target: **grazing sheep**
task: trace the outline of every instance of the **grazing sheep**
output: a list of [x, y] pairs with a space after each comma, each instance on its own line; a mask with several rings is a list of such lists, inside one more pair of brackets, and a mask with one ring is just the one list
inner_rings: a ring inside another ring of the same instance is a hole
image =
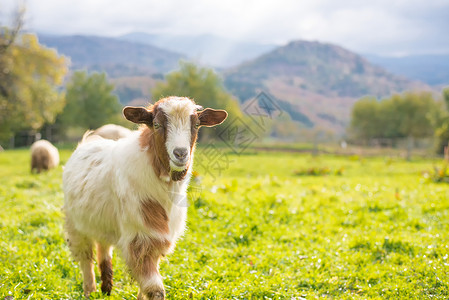
[[48, 170], [56, 167], [59, 163], [59, 154], [58, 149], [54, 146], [47, 140], [38, 140], [32, 144], [31, 149], [30, 147], [31, 153], [31, 171], [32, 173], [35, 169], [38, 174], [43, 170]]
[[125, 118], [137, 124], [143, 124], [139, 130], [120, 140], [94, 139], [86, 143], [87, 133], [65, 166], [63, 176], [63, 186], [65, 197], [64, 209], [66, 216], [65, 228], [68, 235], [69, 247], [75, 259], [79, 261], [83, 277], [84, 294], [87, 298], [96, 288], [93, 260], [93, 246], [97, 246], [97, 256], [102, 280], [101, 291], [110, 295], [112, 287], [112, 247], [119, 247], [132, 274], [139, 285], [138, 299], [165, 299], [165, 291], [158, 265], [161, 257], [170, 253], [174, 248], [176, 240], [184, 233], [187, 209], [186, 191], [191, 175], [194, 152], [199, 126], [214, 126], [223, 122], [227, 116], [227, 111], [208, 109], [197, 111], [199, 107], [191, 99], [180, 97], [170, 97], [160, 100], [148, 108], [138, 107], [125, 107], [123, 111]]
[[118, 125], [112, 124], [106, 124], [97, 129], [92, 134], [97, 135], [102, 137], [106, 139], [118, 140], [119, 139], [124, 138], [130, 135], [132, 131], [124, 127]]

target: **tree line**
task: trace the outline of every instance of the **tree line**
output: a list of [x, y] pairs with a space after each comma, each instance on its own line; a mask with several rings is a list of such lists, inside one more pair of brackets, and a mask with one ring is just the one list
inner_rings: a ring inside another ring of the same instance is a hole
[[429, 92], [406, 92], [402, 94], [395, 94], [388, 98], [380, 100], [374, 97], [364, 97], [354, 104], [351, 114], [351, 120], [348, 132], [349, 137], [352, 141], [361, 143], [375, 139], [380, 140], [385, 139], [393, 141], [405, 138], [414, 139], [435, 137], [437, 142], [436, 149], [438, 153], [442, 153], [444, 146], [449, 142], [449, 88], [443, 89], [443, 101]]

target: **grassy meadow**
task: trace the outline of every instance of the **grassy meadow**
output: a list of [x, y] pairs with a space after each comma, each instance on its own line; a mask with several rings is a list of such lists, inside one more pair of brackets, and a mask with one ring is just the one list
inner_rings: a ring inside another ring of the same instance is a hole
[[[449, 184], [434, 183], [428, 178], [435, 166], [440, 166], [440, 161], [416, 160], [409, 162], [399, 159], [323, 156], [313, 157], [308, 154], [286, 153], [249, 153], [241, 156], [225, 153], [228, 164], [217, 168], [206, 164], [208, 157], [196, 156], [198, 175], [191, 190], [186, 234], [178, 243], [174, 253], [161, 262], [161, 271], [169, 299], [399, 299], [449, 299]], [[62, 166], [41, 175], [30, 174], [30, 159], [28, 149], [0, 152], [0, 299], [82, 299], [82, 276], [76, 263], [72, 260], [63, 236], [62, 191]], [[92, 294], [91, 299], [136, 299], [137, 285], [128, 274], [119, 252], [114, 252], [114, 285], [111, 297], [105, 297], [99, 292]], [[71, 150], [61, 150], [62, 165], [69, 158]], [[97, 270], [97, 289], [101, 285]]]

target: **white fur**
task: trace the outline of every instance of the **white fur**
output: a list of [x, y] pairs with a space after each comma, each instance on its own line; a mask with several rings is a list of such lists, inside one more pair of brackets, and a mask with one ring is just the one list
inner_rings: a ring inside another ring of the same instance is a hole
[[[185, 166], [191, 159], [190, 154], [191, 128], [190, 115], [194, 113], [199, 107], [199, 106], [193, 104], [191, 100], [178, 97], [172, 97], [167, 101], [161, 103], [159, 107], [165, 112], [168, 118], [167, 127], [167, 135], [166, 146], [170, 161], [170, 167], [174, 170], [181, 171], [185, 169]], [[175, 157], [173, 151], [177, 148], [187, 149], [188, 153], [185, 161], [180, 161]], [[176, 164], [183, 164], [184, 166], [180, 166]]]
[[[176, 205], [185, 194], [190, 176], [181, 181], [168, 184], [159, 179], [151, 166], [148, 154], [140, 148], [138, 139], [140, 132], [136, 131], [128, 137], [116, 141], [104, 139], [93, 140], [87, 143], [82, 143], [75, 151], [65, 166], [63, 176], [65, 200], [64, 209], [68, 218], [79, 232], [100, 241], [115, 245], [126, 247], [133, 238], [138, 234], [156, 238], [168, 238], [170, 242], [174, 244], [179, 236], [183, 233], [185, 225], [186, 210], [185, 206]], [[157, 200], [165, 209], [169, 219], [169, 226], [170, 234], [166, 236], [148, 230], [140, 216], [140, 202], [148, 199]]]
[[[191, 175], [193, 154], [189, 158], [187, 176], [182, 180], [174, 182], [164, 177], [159, 178], [152, 167], [150, 159], [146, 149], [142, 149], [139, 143], [140, 131], [135, 131], [128, 136], [117, 141], [99, 138], [89, 138], [89, 133], [83, 138], [83, 142], [78, 146], [65, 166], [63, 174], [63, 188], [65, 196], [64, 210], [66, 215], [66, 230], [79, 236], [77, 247], [81, 249], [84, 243], [88, 246], [89, 240], [94, 240], [105, 246], [108, 252], [100, 255], [107, 258], [113, 253], [108, 250], [107, 245], [114, 245], [119, 247], [126, 260], [128, 256], [129, 246], [135, 237], [168, 240], [172, 246], [164, 255], [172, 251], [176, 241], [184, 233], [187, 209], [186, 191]], [[189, 100], [183, 101], [167, 101], [161, 106], [168, 118], [169, 132], [166, 146], [170, 154], [175, 147], [187, 147], [190, 151], [190, 126], [190, 115], [198, 108]], [[169, 234], [165, 234], [151, 230], [146, 226], [141, 213], [141, 202], [149, 200], [157, 201], [165, 210], [168, 217]], [[158, 278], [148, 278], [148, 282], [140, 282], [143, 287], [156, 284], [161, 285]], [[95, 289], [90, 289], [84, 293], [87, 295]], [[81, 256], [80, 261], [87, 260]], [[85, 269], [89, 270], [86, 264]]]
[[106, 139], [118, 140], [119, 139], [126, 137], [130, 135], [132, 131], [124, 127], [118, 125], [112, 124], [107, 124], [102, 126], [95, 130], [93, 134], [98, 135]]

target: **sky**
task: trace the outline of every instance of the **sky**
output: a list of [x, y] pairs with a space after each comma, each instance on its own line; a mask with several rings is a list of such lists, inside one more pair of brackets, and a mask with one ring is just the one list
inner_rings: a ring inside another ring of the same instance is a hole
[[374, 54], [386, 56], [398, 56], [424, 54], [449, 54], [449, 0], [316, 0], [220, 0], [193, 0], [187, 1], [173, 0], [28, 0], [0, 0], [0, 24], [7, 24], [12, 12], [20, 1], [26, 5], [26, 29], [41, 33], [66, 35], [77, 34], [108, 36], [113, 37], [132, 32], [144, 32], [154, 34], [179, 35], [193, 35], [210, 34], [236, 40], [249, 40], [255, 42], [283, 45], [293, 40], [309, 40], [334, 43], [362, 54]]

